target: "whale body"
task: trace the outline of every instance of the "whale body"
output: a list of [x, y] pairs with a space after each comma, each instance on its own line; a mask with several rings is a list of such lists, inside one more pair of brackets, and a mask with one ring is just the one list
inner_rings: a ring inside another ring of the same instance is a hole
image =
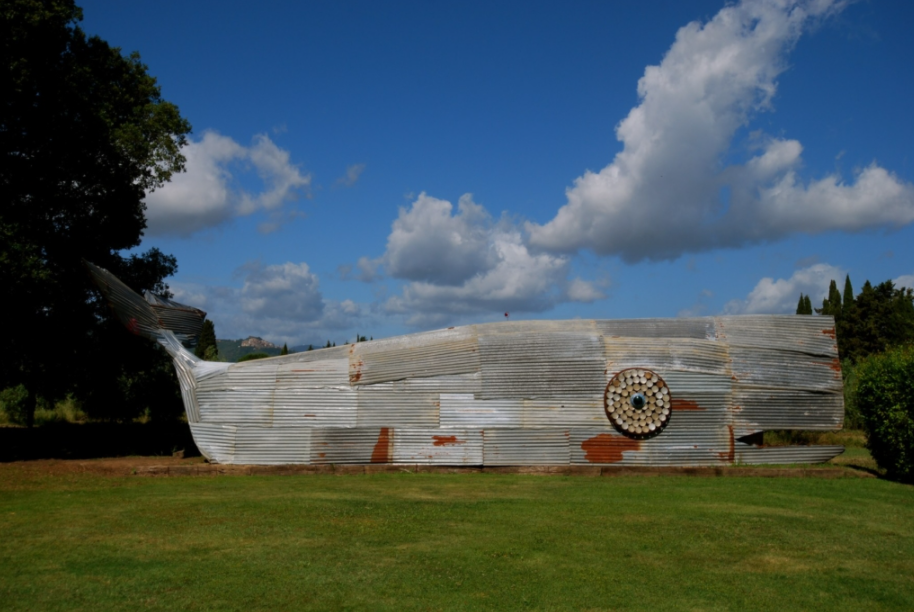
[[85, 264], [120, 320], [134, 333], [158, 342], [174, 359], [191, 433], [201, 453], [212, 462], [230, 464], [428, 464], [462, 466], [582, 465], [690, 466], [824, 462], [844, 451], [842, 446], [762, 447], [764, 430], [837, 430], [843, 426], [843, 387], [833, 319], [827, 316], [760, 315], [665, 319], [526, 321], [474, 324], [234, 364], [199, 360], [186, 347], [203, 324], [203, 311], [155, 296], [140, 297], [103, 268]]

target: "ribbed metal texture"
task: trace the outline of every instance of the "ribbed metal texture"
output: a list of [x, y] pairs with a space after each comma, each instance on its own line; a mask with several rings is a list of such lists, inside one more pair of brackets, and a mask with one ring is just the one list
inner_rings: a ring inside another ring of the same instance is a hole
[[442, 430], [434, 429], [398, 429], [393, 429], [393, 463], [452, 465], [483, 465], [483, 436], [481, 430], [457, 429]]
[[520, 465], [557, 465], [568, 464], [570, 460], [570, 435], [567, 429], [539, 429], [535, 430], [519, 429], [485, 429], [483, 436], [484, 442], [483, 461], [485, 465], [499, 466]]
[[601, 393], [605, 383], [603, 373], [605, 366], [601, 337], [595, 333], [554, 331], [546, 334], [525, 333], [480, 335], [479, 344], [482, 378], [482, 399], [579, 397]]
[[[721, 318], [714, 319], [619, 321], [527, 322], [473, 326], [233, 365], [223, 370], [195, 366], [194, 393], [202, 422], [232, 424], [258, 435], [242, 452], [233, 449], [232, 462], [282, 463], [303, 461], [301, 437], [287, 443], [299, 452], [291, 459], [281, 438], [268, 430], [312, 429], [308, 461], [323, 463], [424, 463], [466, 465], [526, 465], [555, 463], [641, 465], [711, 465], [765, 460], [775, 457], [738, 439], [768, 429], [835, 429], [841, 426], [843, 411], [840, 374], [828, 332], [831, 320], [797, 321], [792, 317]], [[669, 425], [655, 438], [634, 440], [608, 426], [602, 391], [617, 372], [633, 367], [650, 369], [664, 380], [672, 396]], [[799, 461], [834, 453], [830, 450], [788, 456]], [[728, 338], [739, 338], [740, 346], [730, 346]], [[224, 445], [212, 454], [225, 457]]]
[[260, 427], [239, 427], [236, 432], [235, 441], [234, 463], [245, 464], [307, 464], [311, 463], [310, 448], [313, 428], [301, 427], [264, 428]]
[[343, 428], [335, 429], [314, 428], [312, 436], [311, 445], [311, 463], [318, 464], [349, 464], [390, 463], [392, 459], [392, 430], [385, 428], [359, 427], [348, 429]]
[[[231, 365], [201, 362], [182, 345], [205, 315], [201, 311], [153, 296], [144, 300], [103, 269], [86, 265], [121, 321], [135, 333], [157, 341], [173, 357], [192, 433], [203, 454], [218, 463], [381, 463], [463, 465], [595, 464], [602, 465], [705, 465], [824, 461], [841, 451], [841, 447], [760, 448], [746, 443], [767, 429], [839, 429], [843, 421], [842, 381], [832, 318], [812, 316], [760, 316], [612, 321], [528, 321], [482, 324], [418, 334]], [[611, 425], [604, 407], [608, 399], [618, 431]], [[640, 371], [640, 382], [621, 372]], [[666, 386], [660, 390], [647, 382], [656, 380]]]
[[350, 383], [354, 385], [366, 385], [418, 377], [428, 377], [479, 372], [479, 360], [477, 340], [473, 326], [463, 328], [424, 333], [352, 345], [349, 364]]
[[193, 438], [202, 455], [212, 462], [228, 464], [234, 463], [236, 427], [232, 425], [210, 424], [197, 423], [191, 422], [190, 427]]

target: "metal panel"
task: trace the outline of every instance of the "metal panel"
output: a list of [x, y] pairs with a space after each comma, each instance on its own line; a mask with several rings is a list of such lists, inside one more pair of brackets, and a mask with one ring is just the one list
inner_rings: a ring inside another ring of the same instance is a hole
[[289, 362], [276, 365], [276, 388], [310, 389], [324, 387], [349, 387], [349, 360], [345, 357], [331, 359]]
[[777, 447], [760, 447], [738, 444], [735, 453], [735, 462], [749, 464], [779, 464], [802, 463], [823, 463], [839, 455], [844, 452], [844, 446], [799, 446]]
[[614, 373], [630, 367], [644, 367], [660, 372], [678, 371], [699, 372], [724, 375], [729, 372], [729, 358], [726, 345], [716, 341], [687, 338], [677, 338], [671, 339], [649, 338], [604, 337], [606, 362], [606, 369]]
[[355, 427], [357, 423], [357, 391], [347, 386], [343, 387], [306, 388], [302, 389], [290, 388], [279, 388], [274, 391], [272, 401], [272, 422], [275, 427], [301, 427], [305, 426], [322, 427]]
[[365, 385], [414, 378], [472, 373], [479, 372], [479, 358], [475, 330], [471, 327], [443, 330], [368, 342], [351, 345], [349, 359], [349, 371], [350, 383], [354, 385]]
[[734, 423], [743, 426], [753, 426], [760, 430], [775, 429], [834, 430], [843, 428], [844, 408], [844, 399], [842, 393], [828, 393], [794, 390], [762, 388], [734, 384], [733, 399], [735, 406]]
[[271, 426], [273, 421], [273, 391], [264, 389], [249, 389], [241, 386], [233, 389], [205, 390], [198, 389], [196, 394], [200, 413], [200, 421], [206, 423], [228, 423], [260, 426], [265, 427]]
[[394, 429], [393, 434], [393, 463], [456, 465], [483, 465], [483, 438], [481, 430], [439, 429]]
[[229, 464], [234, 462], [236, 426], [230, 425], [190, 423], [191, 432], [195, 443], [203, 456], [213, 463]]
[[486, 429], [483, 434], [484, 446], [483, 457], [485, 465], [499, 466], [520, 465], [567, 465], [570, 459], [569, 448], [569, 433], [567, 429]]
[[763, 348], [826, 356], [837, 356], [837, 348], [834, 319], [830, 316], [747, 315], [716, 318], [719, 338], [733, 347], [756, 348]]
[[392, 458], [393, 431], [388, 428], [359, 427], [350, 429], [333, 429], [315, 428], [312, 433], [311, 446], [311, 464], [349, 464], [390, 463]]
[[528, 399], [523, 401], [522, 418], [522, 424], [523, 428], [576, 427], [584, 427], [603, 426], [607, 423], [602, 394], [598, 396], [577, 398], [545, 399]]
[[403, 427], [439, 427], [439, 397], [437, 393], [426, 392], [417, 392], [415, 386], [406, 381], [399, 381], [357, 387], [358, 416], [357, 421], [358, 426]]
[[600, 336], [584, 332], [555, 332], [547, 334], [534, 334], [514, 335], [504, 334], [480, 335], [479, 344], [482, 378], [482, 388], [481, 399], [530, 398], [546, 397], [555, 398], [590, 396], [605, 386], [603, 348]]
[[238, 427], [235, 436], [235, 449], [233, 463], [244, 464], [281, 465], [288, 464], [310, 464], [310, 445], [312, 429], [296, 427], [272, 428], [246, 427]]
[[523, 402], [516, 399], [492, 400], [477, 400], [471, 392], [464, 394], [441, 394], [440, 422], [442, 428], [522, 427]]
[[659, 319], [602, 320], [596, 321], [596, 327], [604, 336], [623, 338], [638, 338], [673, 339], [679, 338], [716, 339], [716, 328], [715, 319], [709, 318], [665, 318]]
[[750, 349], [738, 347], [731, 347], [732, 375], [734, 382], [776, 389], [795, 389], [800, 390], [841, 392], [843, 387], [840, 364], [837, 355], [833, 358], [808, 356], [789, 352], [764, 349]]

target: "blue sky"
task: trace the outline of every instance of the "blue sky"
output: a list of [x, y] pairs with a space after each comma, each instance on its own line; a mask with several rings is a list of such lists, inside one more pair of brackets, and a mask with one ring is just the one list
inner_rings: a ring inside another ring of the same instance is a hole
[[177, 299], [208, 310], [220, 338], [255, 336], [295, 345], [351, 341], [357, 333], [383, 337], [417, 330], [504, 319], [662, 317], [793, 312], [801, 290], [820, 302], [831, 279], [849, 273], [857, 291], [865, 279], [914, 285], [914, 69], [914, 3], [882, 1], [606, 2], [121, 2], [83, 1], [84, 29], [127, 51], [138, 50], [163, 91], [193, 125], [186, 173], [147, 197], [149, 226], [141, 249], [156, 246], [178, 258], [179, 273], [169, 281]]

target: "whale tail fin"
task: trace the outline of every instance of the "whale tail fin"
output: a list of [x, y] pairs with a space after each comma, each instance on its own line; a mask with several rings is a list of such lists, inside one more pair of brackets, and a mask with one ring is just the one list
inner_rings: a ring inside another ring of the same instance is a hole
[[100, 290], [120, 322], [132, 333], [152, 340], [161, 341], [164, 331], [170, 331], [178, 341], [189, 346], [195, 345], [207, 313], [203, 311], [148, 292], [142, 297], [108, 271], [87, 261], [82, 260], [93, 280]]

